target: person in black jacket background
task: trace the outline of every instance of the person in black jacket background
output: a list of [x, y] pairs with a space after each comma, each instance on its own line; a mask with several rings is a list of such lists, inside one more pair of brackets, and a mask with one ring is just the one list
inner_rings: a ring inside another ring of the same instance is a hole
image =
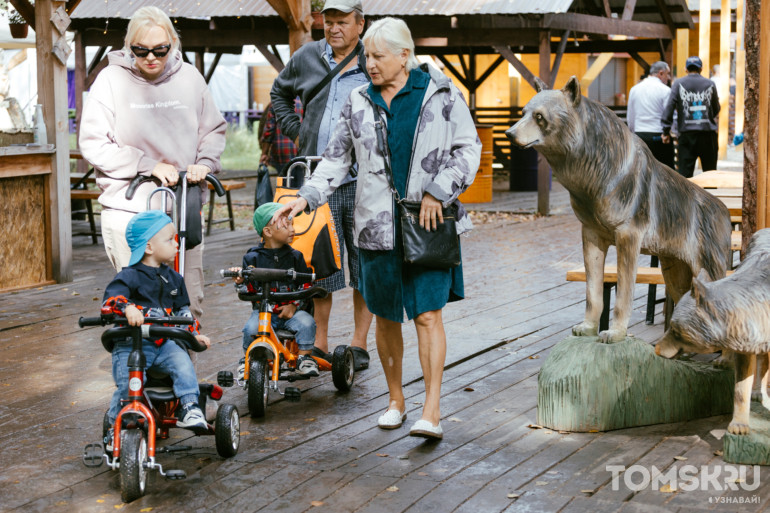
[[677, 114], [678, 150], [677, 171], [687, 178], [692, 177], [696, 160], [700, 157], [703, 171], [715, 170], [717, 165], [718, 145], [718, 126], [716, 118], [720, 111], [718, 94], [714, 82], [701, 75], [703, 65], [700, 57], [692, 56], [686, 60], [687, 75], [675, 81], [672, 86], [670, 95], [661, 119], [663, 130], [662, 141], [669, 144], [674, 110]]

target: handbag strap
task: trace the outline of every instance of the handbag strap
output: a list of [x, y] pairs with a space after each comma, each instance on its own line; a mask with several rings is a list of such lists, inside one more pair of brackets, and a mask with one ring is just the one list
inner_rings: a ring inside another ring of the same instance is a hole
[[377, 141], [377, 147], [382, 154], [385, 165], [385, 171], [391, 191], [397, 204], [401, 202], [400, 196], [394, 184], [390, 162], [390, 155], [389, 148], [386, 143], [386, 139], [383, 134], [386, 133], [386, 127], [380, 115], [378, 106], [372, 102], [375, 122], [375, 130]]
[[361, 43], [359, 40], [354, 50], [339, 63], [339, 64], [329, 71], [322, 81], [317, 84], [304, 99], [303, 103], [306, 107], [318, 93], [338, 74], [347, 66], [354, 57], [358, 55], [361, 49]]

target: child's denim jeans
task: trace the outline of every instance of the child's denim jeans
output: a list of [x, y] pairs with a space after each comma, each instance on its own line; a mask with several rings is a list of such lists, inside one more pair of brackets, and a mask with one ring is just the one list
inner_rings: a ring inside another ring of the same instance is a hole
[[[276, 314], [272, 314], [271, 323], [274, 330], [279, 329], [287, 329], [296, 332], [296, 340], [301, 351], [308, 351], [312, 350], [315, 341], [316, 325], [314, 317], [304, 310], [297, 310], [291, 319], [282, 319]], [[243, 328], [243, 346], [244, 354], [258, 333], [259, 309], [254, 309], [250, 317]]]

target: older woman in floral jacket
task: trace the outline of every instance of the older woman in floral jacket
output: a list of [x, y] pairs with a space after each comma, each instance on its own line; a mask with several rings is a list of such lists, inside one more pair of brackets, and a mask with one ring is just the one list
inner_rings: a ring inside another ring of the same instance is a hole
[[421, 202], [420, 223], [427, 230], [442, 221], [441, 208], [454, 203], [458, 206], [458, 235], [472, 228], [470, 220], [457, 198], [473, 181], [480, 162], [481, 145], [470, 112], [460, 92], [445, 75], [426, 65], [420, 66], [414, 55], [414, 45], [408, 28], [402, 20], [385, 18], [372, 24], [363, 39], [372, 83], [353, 91], [342, 111], [341, 118], [320, 163], [310, 179], [300, 190], [299, 197], [277, 213], [275, 219], [290, 219], [305, 208], [312, 210], [323, 204], [344, 179], [353, 162], [358, 162], [358, 187], [354, 214], [355, 238], [359, 251], [361, 292], [370, 311], [376, 315], [376, 344], [389, 389], [389, 407], [377, 422], [382, 429], [397, 429], [407, 417], [402, 385], [403, 341], [401, 327], [404, 309], [409, 319], [414, 319], [418, 337], [419, 356], [426, 383], [426, 397], [421, 417], [410, 430], [410, 435], [442, 439], [439, 401], [446, 346], [441, 309], [449, 302], [464, 297], [462, 265], [452, 269], [435, 269], [405, 263], [399, 225], [383, 154], [378, 148], [375, 127], [375, 108], [386, 125], [393, 182], [401, 198]]

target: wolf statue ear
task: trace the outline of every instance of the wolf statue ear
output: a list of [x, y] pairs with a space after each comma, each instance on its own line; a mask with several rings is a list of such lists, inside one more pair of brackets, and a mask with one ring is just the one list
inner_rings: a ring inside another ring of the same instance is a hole
[[709, 298], [709, 292], [707, 288], [706, 280], [707, 276], [702, 269], [698, 276], [699, 277], [694, 277], [692, 282], [691, 293], [696, 304], [696, 307], [704, 308], [708, 302]]
[[548, 85], [541, 79], [539, 77], [535, 77], [534, 80], [536, 92], [538, 93], [544, 90], [548, 90]]
[[580, 84], [577, 78], [573, 75], [561, 90], [572, 104], [573, 106], [577, 107], [581, 100], [581, 95]]

